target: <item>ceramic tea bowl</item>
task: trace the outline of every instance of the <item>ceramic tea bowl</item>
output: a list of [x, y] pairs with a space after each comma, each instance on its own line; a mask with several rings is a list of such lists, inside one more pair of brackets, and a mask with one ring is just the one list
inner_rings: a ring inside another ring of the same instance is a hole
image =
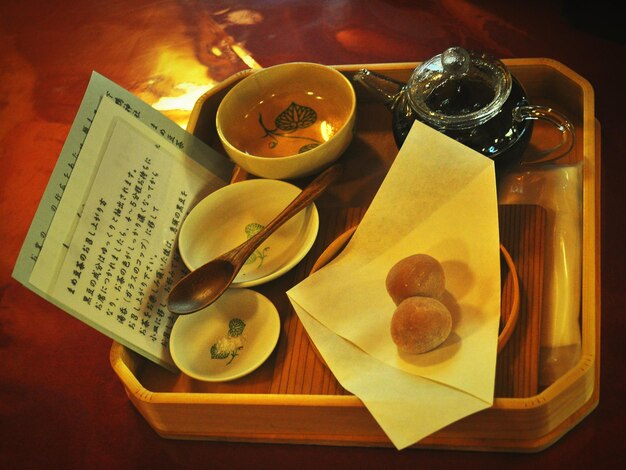
[[229, 91], [219, 105], [216, 118], [217, 132], [226, 152], [235, 163], [253, 175], [274, 179], [288, 179], [308, 176], [322, 170], [340, 157], [352, 140], [356, 106], [356, 96], [350, 81], [334, 68], [314, 63], [297, 62], [278, 65], [260, 70], [246, 77]]

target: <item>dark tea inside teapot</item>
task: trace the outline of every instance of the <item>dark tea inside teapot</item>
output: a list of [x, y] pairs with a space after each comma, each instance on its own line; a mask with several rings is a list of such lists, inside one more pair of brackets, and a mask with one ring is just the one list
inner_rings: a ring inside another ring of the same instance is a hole
[[471, 78], [464, 79], [453, 77], [434, 88], [424, 101], [430, 110], [449, 116], [465, 115], [481, 110], [494, 100], [494, 90], [483, 81], [479, 79]]
[[398, 147], [402, 145], [414, 121], [418, 120], [432, 127], [494, 160], [497, 170], [501, 170], [513, 162], [519, 162], [530, 140], [534, 119], [546, 119], [555, 125], [563, 134], [562, 144], [556, 149], [552, 149], [541, 161], [558, 158], [571, 149], [573, 142], [573, 128], [565, 117], [549, 108], [530, 105], [525, 91], [517, 79], [513, 77], [502, 62], [488, 55], [453, 47], [419, 65], [413, 72], [408, 82], [403, 84], [368, 69], [359, 70], [354, 78], [381, 97], [393, 113], [392, 130]]

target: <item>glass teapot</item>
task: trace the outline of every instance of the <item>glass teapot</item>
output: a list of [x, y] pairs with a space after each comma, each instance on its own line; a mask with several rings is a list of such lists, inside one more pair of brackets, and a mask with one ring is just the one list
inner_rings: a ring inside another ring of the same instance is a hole
[[502, 62], [486, 54], [469, 51], [459, 47], [453, 47], [419, 65], [405, 84], [366, 69], [359, 70], [353, 78], [382, 99], [393, 114], [393, 134], [398, 147], [402, 145], [414, 121], [419, 120], [494, 160], [497, 172], [515, 162], [520, 162], [522, 154], [530, 141], [534, 120], [543, 119], [554, 125], [561, 133], [561, 142], [555, 147], [543, 152], [540, 159], [535, 159], [533, 163], [543, 162], [559, 158], [571, 150], [574, 140], [574, 128], [565, 116], [549, 107], [531, 105], [523, 88]]

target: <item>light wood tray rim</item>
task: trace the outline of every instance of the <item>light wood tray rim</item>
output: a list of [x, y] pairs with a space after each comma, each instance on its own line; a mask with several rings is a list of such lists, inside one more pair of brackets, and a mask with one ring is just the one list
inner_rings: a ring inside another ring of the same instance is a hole
[[[546, 58], [504, 59], [505, 64], [514, 69], [535, 73], [560, 74], [582, 93], [584, 182], [583, 221], [583, 291], [581, 322], [583, 335], [581, 358], [573, 368], [537, 395], [527, 398], [496, 398], [492, 407], [476, 415], [487, 416], [486, 422], [513, 417], [529, 420], [540, 419], [531, 434], [514, 439], [500, 438], [473, 438], [461, 424], [460, 432], [455, 424], [451, 433], [437, 433], [423, 441], [428, 446], [433, 443], [435, 447], [486, 450], [539, 451], [549, 446], [591, 412], [599, 403], [600, 305], [600, 157], [599, 124], [594, 115], [594, 95], [592, 87], [588, 81], [558, 61]], [[215, 409], [252, 406], [272, 409], [276, 407], [335, 408], [366, 412], [359, 399], [351, 395], [297, 395], [173, 392], [155, 392], [149, 390], [137, 379], [145, 359], [114, 341], [110, 351], [110, 363], [124, 387], [129, 398], [155, 430], [164, 437], [206, 438], [220, 440], [219, 436], [208, 434], [196, 436], [171, 429], [167, 423], [167, 412], [175, 405], [179, 410], [208, 408]], [[343, 73], [350, 73], [362, 68], [406, 74], [417, 66], [418, 62], [336, 65]], [[193, 132], [203, 105], [213, 95], [252, 71], [246, 70], [217, 85], [198, 100], [190, 118], [188, 129]], [[291, 437], [286, 439], [259, 432], [256, 436], [230, 436], [225, 440], [245, 440], [277, 442], [295, 442]], [[340, 441], [351, 445], [380, 445], [384, 438], [358, 434], [350, 441]], [[328, 434], [312, 441], [306, 436], [296, 442], [315, 442], [325, 444], [338, 444]], [[565, 405], [566, 411], [557, 410]]]

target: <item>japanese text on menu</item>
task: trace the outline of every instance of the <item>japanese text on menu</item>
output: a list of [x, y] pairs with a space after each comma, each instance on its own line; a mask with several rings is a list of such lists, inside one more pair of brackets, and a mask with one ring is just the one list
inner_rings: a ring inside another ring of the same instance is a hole
[[206, 182], [192, 162], [181, 162], [132, 128], [128, 123], [115, 119], [110, 140], [56, 283], [54, 297], [123, 340], [164, 359], [169, 356], [167, 349], [169, 337], [175, 318], [166, 308], [166, 297], [176, 281], [182, 276], [184, 269], [175, 249], [177, 234], [184, 215]]

